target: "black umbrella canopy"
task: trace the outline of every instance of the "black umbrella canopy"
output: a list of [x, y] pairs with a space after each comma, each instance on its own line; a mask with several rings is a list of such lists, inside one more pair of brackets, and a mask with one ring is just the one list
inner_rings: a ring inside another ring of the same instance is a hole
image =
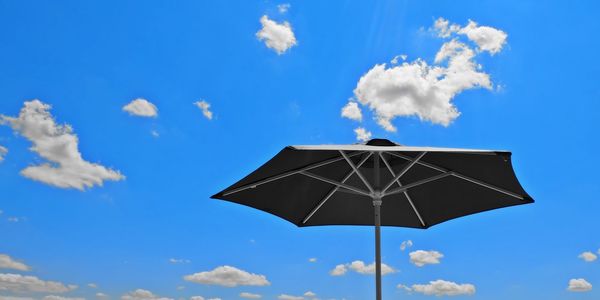
[[374, 225], [373, 200], [381, 200], [381, 225], [417, 228], [426, 228], [462, 216], [504, 207], [532, 203], [533, 199], [527, 194], [519, 183], [512, 168], [511, 152], [482, 150], [402, 146], [385, 139], [374, 139], [364, 144], [342, 145], [287, 146], [269, 161], [241, 180], [211, 197], [245, 205], [276, 215], [298, 226], [341, 225]]

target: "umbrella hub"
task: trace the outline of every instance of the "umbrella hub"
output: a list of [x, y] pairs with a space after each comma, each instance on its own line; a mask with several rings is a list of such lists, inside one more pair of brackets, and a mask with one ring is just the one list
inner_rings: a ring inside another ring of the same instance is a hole
[[380, 139], [374, 138], [376, 139], [372, 139], [367, 142], [366, 141], [366, 145], [373, 146], [399, 146], [399, 144], [393, 142], [387, 139]]

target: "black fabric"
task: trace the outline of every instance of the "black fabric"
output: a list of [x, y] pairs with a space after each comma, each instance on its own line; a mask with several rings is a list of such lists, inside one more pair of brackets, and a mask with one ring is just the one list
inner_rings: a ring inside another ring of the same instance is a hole
[[[530, 203], [534, 202], [520, 185], [513, 171], [509, 152], [428, 152], [420, 161], [436, 165], [444, 170], [438, 170], [415, 163], [400, 179], [402, 186], [440, 174], [444, 171], [453, 171], [501, 188], [522, 196], [522, 200], [504, 194], [452, 176], [411, 188], [407, 192], [425, 223], [424, 227], [403, 192], [384, 197], [381, 208], [382, 226], [393, 226], [419, 228], [426, 228], [462, 216], [504, 207]], [[373, 225], [373, 206], [371, 197], [339, 191], [326, 201], [306, 223], [302, 222], [310, 213], [335, 186], [330, 184], [301, 174], [293, 175], [230, 194], [226, 194], [235, 189], [259, 183], [265, 179], [299, 169], [317, 163], [341, 157], [339, 151], [327, 150], [298, 150], [287, 147], [258, 169], [236, 183], [212, 197], [245, 205], [276, 215], [298, 226], [341, 225]], [[320, 176], [336, 181], [340, 181], [353, 170], [344, 159], [309, 171]], [[411, 163], [406, 159], [384, 153], [383, 157], [396, 175]], [[374, 186], [375, 171], [374, 160], [372, 155], [359, 169], [369, 183]], [[382, 159], [378, 167], [382, 188], [394, 178]], [[360, 178], [355, 173], [347, 180], [346, 184], [368, 191]], [[354, 164], [358, 164], [369, 152], [351, 157]], [[421, 153], [415, 152], [401, 152], [400, 155], [415, 158]], [[394, 183], [389, 190], [399, 187], [398, 183]]]

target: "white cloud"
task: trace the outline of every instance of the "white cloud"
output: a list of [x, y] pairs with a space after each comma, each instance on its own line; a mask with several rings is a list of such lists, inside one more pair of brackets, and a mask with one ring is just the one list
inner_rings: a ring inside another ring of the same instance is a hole
[[266, 46], [276, 51], [280, 55], [282, 54], [297, 43], [294, 33], [292, 30], [291, 26], [288, 22], [278, 23], [270, 19], [265, 15], [263, 15], [260, 20], [262, 25], [262, 29], [256, 33], [257, 38], [262, 41], [264, 41]]
[[409, 57], [407, 55], [401, 54], [403, 55], [398, 55], [394, 56], [394, 57], [390, 62], [391, 64], [395, 64], [394, 65], [399, 63], [399, 59], [403, 59], [401, 60], [404, 61]]
[[421, 293], [425, 295], [446, 296], [469, 295], [475, 294], [476, 290], [474, 284], [458, 284], [453, 282], [442, 280], [429, 281], [431, 282], [428, 284], [416, 284], [412, 285], [411, 290], [415, 292]]
[[317, 262], [317, 258], [316, 258], [312, 257], [314, 258], [309, 258], [308, 261], [312, 263], [313, 263]]
[[158, 110], [156, 106], [147, 100], [142, 98], [138, 98], [125, 105], [122, 110], [127, 112], [131, 115], [145, 117], [158, 117]]
[[211, 105], [207, 102], [203, 100], [193, 103], [199, 108], [200, 108], [203, 114], [208, 120], [212, 120], [213, 116], [213, 115], [212, 111], [209, 110], [210, 106]]
[[21, 174], [28, 178], [61, 188], [75, 188], [81, 190], [97, 185], [101, 186], [105, 180], [119, 181], [125, 178], [120, 172], [109, 169], [101, 165], [89, 162], [83, 159], [78, 147], [78, 138], [69, 124], [58, 125], [49, 111], [51, 106], [38, 100], [26, 101], [17, 118], [0, 115], [0, 124], [9, 124], [12, 129], [31, 141], [33, 145], [30, 149], [49, 162], [38, 165], [30, 166], [22, 170]]
[[437, 251], [430, 251], [418, 250], [410, 253], [409, 254], [411, 263], [415, 264], [416, 266], [421, 267], [428, 264], [438, 264], [440, 263], [440, 259], [444, 257], [445, 256], [441, 253]]
[[436, 56], [436, 62], [440, 63], [448, 59], [448, 66], [430, 66], [424, 61], [419, 59], [413, 62], [387, 68], [385, 64], [380, 64], [375, 66], [360, 78], [354, 93], [361, 104], [367, 106], [373, 111], [378, 122], [385, 130], [393, 132], [397, 129], [390, 123], [394, 118], [402, 116], [416, 116], [425, 121], [447, 126], [460, 115], [457, 109], [451, 101], [456, 95], [465, 90], [480, 87], [491, 89], [492, 87], [488, 74], [477, 71], [477, 64], [472, 60], [475, 54], [468, 46], [455, 40], [444, 44]]
[[364, 128], [362, 127], [357, 127], [359, 128], [355, 128], [354, 130], [356, 137], [357, 140], [365, 142], [371, 139], [372, 133]]
[[578, 257], [587, 262], [591, 262], [595, 261], [598, 257], [593, 253], [589, 251], [588, 251], [581, 253]]
[[14, 259], [9, 256], [5, 254], [0, 254], [0, 269], [12, 269], [22, 271], [29, 271], [30, 267], [23, 263]]
[[412, 240], [406, 240], [408, 241], [403, 241], [400, 246], [400, 250], [403, 251], [408, 248], [412, 247], [413, 245], [413, 244]]
[[287, 12], [288, 12], [288, 11], [291, 6], [289, 3], [283, 3], [285, 4], [281, 4], [277, 5], [277, 6], [279, 13], [283, 14]]
[[[375, 263], [367, 264], [359, 260], [357, 260], [350, 263], [337, 265], [334, 269], [330, 271], [330, 275], [335, 276], [340, 276], [345, 274], [349, 270], [351, 270], [361, 274], [375, 274]], [[381, 271], [382, 275], [390, 274], [396, 272], [393, 268], [383, 263], [381, 265]]]
[[2, 146], [0, 146], [0, 161], [1, 163], [4, 159], [4, 158], [8, 153], [8, 149]]
[[137, 289], [121, 296], [121, 300], [174, 300], [171, 298], [167, 298], [158, 296], [147, 290], [141, 289]]
[[52, 295], [48, 295], [43, 298], [43, 300], [85, 300], [85, 298], [77, 297], [67, 297]]
[[402, 284], [398, 284], [397, 287], [398, 289], [402, 289], [408, 292], [412, 292], [412, 288], [411, 288], [408, 286]]
[[304, 300], [304, 297], [300, 296], [295, 296], [284, 294], [282, 294], [278, 296], [277, 299], [282, 300]]
[[232, 287], [244, 285], [245, 286], [266, 286], [271, 284], [264, 275], [255, 274], [244, 271], [231, 266], [220, 266], [211, 271], [200, 272], [190, 275], [184, 276], [184, 279], [191, 282], [210, 285], [218, 285], [228, 287]]
[[187, 259], [185, 259], [179, 258], [181, 259], [174, 258], [170, 258], [169, 261], [169, 263], [174, 264], [183, 264], [190, 263], [191, 261]]
[[340, 265], [336, 265], [334, 269], [333, 269], [328, 273], [332, 276], [340, 276], [346, 274], [347, 270], [346, 265], [342, 264], [338, 264]]
[[353, 101], [349, 101], [342, 109], [341, 112], [341, 116], [352, 120], [358, 121], [362, 121], [362, 114], [361, 110], [358, 105], [358, 103]]
[[453, 102], [454, 98], [464, 91], [477, 88], [494, 89], [489, 75], [482, 70], [482, 66], [474, 61], [478, 53], [465, 43], [460, 41], [460, 37], [465, 36], [477, 44], [479, 51], [487, 51], [493, 54], [501, 51], [507, 36], [505, 32], [486, 26], [479, 26], [471, 21], [463, 28], [454, 24], [450, 26], [449, 21], [440, 18], [434, 24], [434, 29], [440, 37], [445, 38], [454, 37], [444, 43], [436, 55], [433, 64], [429, 64], [423, 59], [419, 58], [411, 62], [405, 62], [398, 64], [398, 56], [392, 60], [392, 65], [376, 64], [360, 78], [354, 91], [354, 96], [362, 106], [368, 107], [378, 124], [387, 131], [394, 132], [398, 129], [391, 123], [395, 117], [417, 117], [421, 120], [448, 127], [454, 120], [460, 116], [460, 112]]
[[94, 289], [98, 288], [98, 285], [94, 283], [88, 283], [87, 286]]
[[22, 292], [58, 293], [63, 293], [71, 291], [78, 287], [75, 285], [68, 285], [58, 282], [42, 280], [34, 276], [25, 276], [17, 274], [0, 273], [0, 291], [9, 291], [17, 293]]
[[156, 138], [160, 137], [160, 133], [159, 132], [155, 130], [151, 130], [150, 132], [152, 136]]
[[459, 25], [455, 24], [450, 25], [449, 21], [443, 18], [438, 18], [434, 23], [434, 29], [438, 34], [439, 37], [446, 38], [450, 37], [452, 34], [457, 32], [461, 29]]
[[101, 299], [108, 299], [109, 297], [108, 295], [101, 292], [99, 292], [95, 294], [96, 298]]
[[592, 285], [584, 279], [580, 278], [581, 279], [571, 279], [569, 282], [568, 288], [566, 288], [570, 291], [577, 292], [586, 292], [592, 290]]
[[255, 294], [247, 292], [243, 292], [238, 295], [242, 298], [249, 299], [259, 299], [263, 297], [259, 294]]
[[507, 34], [503, 31], [492, 27], [484, 26], [478, 26], [476, 22], [469, 20], [468, 25], [462, 28], [458, 33], [466, 35], [470, 40], [477, 44], [479, 51], [487, 51], [493, 55], [501, 51], [506, 42]]
[[305, 297], [309, 297], [313, 298], [316, 297], [316, 293], [315, 293], [311, 291], [308, 291], [303, 294]]
[[205, 298], [201, 296], [194, 296], [190, 297], [190, 300], [205, 300]]
[[26, 297], [10, 296], [6, 296], [0, 295], [0, 300], [36, 300], [30, 297]]
[[15, 223], [19, 222], [24, 218], [14, 217], [8, 217], [7, 220], [8, 222], [12, 222]]

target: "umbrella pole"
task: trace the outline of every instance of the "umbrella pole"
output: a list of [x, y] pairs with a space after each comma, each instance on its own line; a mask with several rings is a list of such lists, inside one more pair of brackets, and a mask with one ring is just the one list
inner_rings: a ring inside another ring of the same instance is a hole
[[381, 196], [379, 191], [380, 187], [379, 159], [381, 157], [377, 151], [374, 156], [374, 185], [375, 191], [373, 199], [374, 212], [375, 234], [375, 249], [376, 255], [375, 259], [376, 275], [376, 300], [382, 300], [381, 279], [381, 260], [380, 237], [380, 227], [381, 223], [380, 214], [380, 210], [382, 202]]
[[380, 198], [374, 198], [373, 203], [374, 207], [375, 227], [375, 237], [376, 267], [376, 300], [382, 300], [381, 289], [381, 260], [380, 237], [380, 212], [381, 202], [382, 202]]

